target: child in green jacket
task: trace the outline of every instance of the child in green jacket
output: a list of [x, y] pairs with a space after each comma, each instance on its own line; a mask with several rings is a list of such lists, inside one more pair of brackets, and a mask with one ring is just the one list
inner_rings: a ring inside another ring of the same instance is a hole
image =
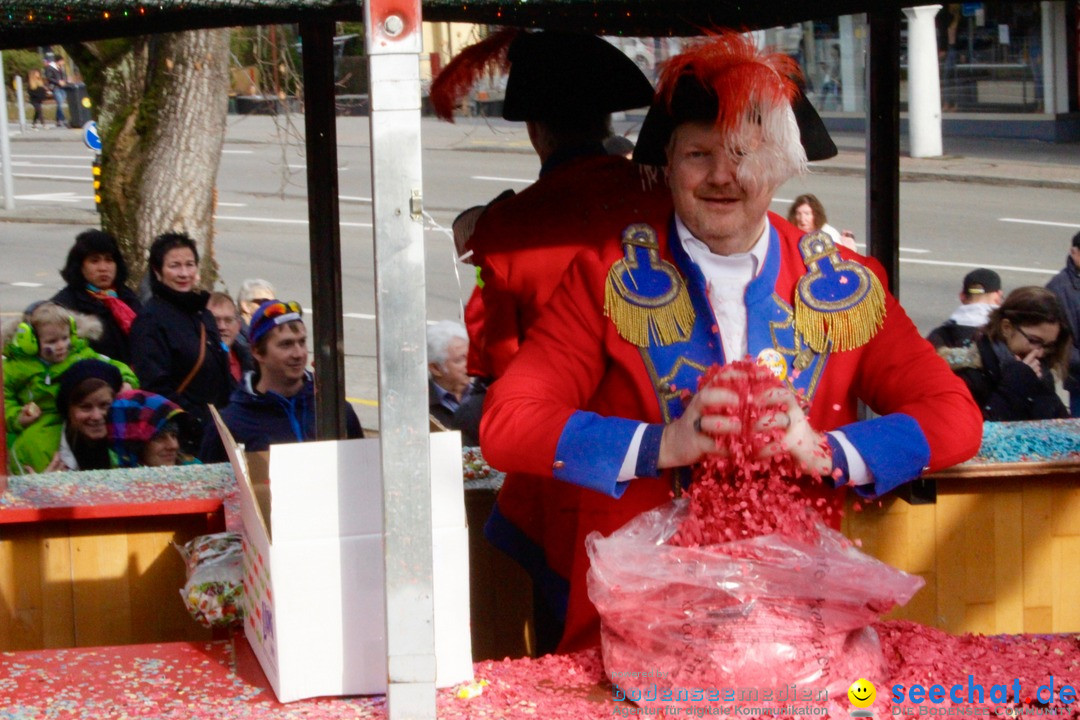
[[59, 447], [64, 420], [57, 409], [56, 401], [60, 377], [73, 363], [90, 358], [106, 361], [119, 368], [126, 388], [138, 387], [138, 379], [127, 365], [101, 355], [89, 347], [87, 340], [95, 338], [102, 330], [96, 318], [73, 314], [65, 308], [50, 302], [44, 302], [30, 307], [21, 320], [3, 328], [3, 370], [4, 414], [8, 430], [10, 471], [13, 475], [44, 471]]

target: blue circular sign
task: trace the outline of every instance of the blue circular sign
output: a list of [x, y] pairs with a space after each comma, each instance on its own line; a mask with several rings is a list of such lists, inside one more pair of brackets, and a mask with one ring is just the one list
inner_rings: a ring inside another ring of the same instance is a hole
[[83, 132], [83, 138], [84, 142], [89, 149], [99, 152], [102, 148], [102, 144], [96, 122], [91, 120], [84, 124], [82, 128]]

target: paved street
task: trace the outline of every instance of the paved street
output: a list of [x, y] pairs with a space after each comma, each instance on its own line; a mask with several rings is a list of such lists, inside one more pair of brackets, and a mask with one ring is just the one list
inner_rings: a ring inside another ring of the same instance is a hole
[[[944, 158], [902, 161], [901, 300], [923, 332], [940, 322], [954, 307], [960, 279], [970, 268], [982, 265], [999, 269], [1007, 289], [1026, 284], [1043, 284], [1063, 263], [1069, 238], [1080, 228], [1080, 145], [946, 139]], [[257, 116], [231, 116], [218, 183], [219, 199], [216, 247], [224, 288], [233, 292], [243, 278], [261, 275], [275, 283], [281, 296], [310, 303], [302, 116], [291, 116], [296, 125]], [[52, 295], [61, 286], [58, 270], [77, 230], [96, 223], [90, 183], [90, 153], [77, 130], [46, 130], [11, 137], [17, 210], [0, 214], [0, 313], [12, 314], [33, 300]], [[423, 120], [428, 320], [459, 317], [461, 304], [473, 287], [472, 266], [457, 264], [447, 228], [458, 210], [486, 201], [506, 188], [524, 189], [539, 169], [522, 125], [466, 118], [454, 125]], [[377, 427], [373, 284], [368, 119], [340, 117], [338, 132], [342, 229], [347, 395], [355, 401], [365, 426]], [[861, 136], [839, 135], [840, 156], [817, 166], [809, 177], [790, 182], [779, 190], [773, 209], [783, 215], [794, 196], [811, 191], [824, 201], [832, 224], [865, 239], [865, 193]], [[619, 132], [636, 133], [634, 118], [616, 124]]]

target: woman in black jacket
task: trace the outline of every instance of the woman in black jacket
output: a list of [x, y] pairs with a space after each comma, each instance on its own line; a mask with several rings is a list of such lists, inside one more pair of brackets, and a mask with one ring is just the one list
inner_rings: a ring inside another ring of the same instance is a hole
[[[165, 396], [187, 411], [202, 429], [209, 423], [208, 405], [213, 404], [220, 408], [227, 404], [230, 390], [229, 362], [213, 315], [207, 307], [209, 293], [199, 288], [199, 257], [194, 241], [184, 233], [166, 233], [155, 239], [149, 253], [151, 298], [134, 324], [132, 331], [133, 368], [140, 379], [142, 389]], [[194, 447], [185, 447], [185, 452], [192, 452]], [[193, 434], [200, 438], [201, 431]]]
[[90, 341], [91, 347], [100, 354], [131, 365], [129, 336], [134, 320], [142, 308], [137, 296], [126, 285], [128, 270], [114, 237], [103, 231], [90, 229], [78, 234], [60, 273], [67, 285], [52, 298], [53, 302], [75, 312], [99, 318], [104, 331], [99, 339]]
[[1055, 374], [1062, 378], [1066, 370], [1072, 335], [1057, 296], [1042, 287], [1019, 287], [1011, 292], [1000, 307], [995, 309], [973, 344], [960, 351], [953, 350], [945, 355], [955, 371], [967, 384], [985, 419], [991, 421], [1012, 421], [1063, 418], [1070, 414], [1056, 392]]

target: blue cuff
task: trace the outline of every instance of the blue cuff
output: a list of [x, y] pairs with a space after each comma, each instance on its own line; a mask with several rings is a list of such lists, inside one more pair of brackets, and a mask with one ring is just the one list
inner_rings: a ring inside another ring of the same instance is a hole
[[835, 429], [841, 432], [862, 457], [875, 482], [853, 488], [861, 496], [873, 497], [882, 495], [918, 477], [928, 465], [930, 458], [930, 448], [926, 437], [915, 419], [907, 414], [895, 413], [859, 422]]
[[[826, 433], [826, 440], [831, 454], [833, 470], [828, 480], [835, 487], [845, 485], [849, 480], [850, 475], [848, 462], [845, 450], [838, 440], [830, 433]], [[839, 474], [835, 471], [840, 470]]]
[[[618, 483], [618, 477], [632, 440], [642, 422], [635, 420], [602, 416], [592, 412], [578, 411], [569, 418], [559, 438], [552, 473], [556, 479], [567, 482], [617, 498], [623, 494], [628, 483]], [[648, 428], [642, 438], [643, 445], [648, 434]]]
[[646, 427], [641, 438], [635, 472], [636, 477], [655, 477], [659, 475], [658, 465], [661, 440], [664, 428], [664, 424], [651, 424]]

